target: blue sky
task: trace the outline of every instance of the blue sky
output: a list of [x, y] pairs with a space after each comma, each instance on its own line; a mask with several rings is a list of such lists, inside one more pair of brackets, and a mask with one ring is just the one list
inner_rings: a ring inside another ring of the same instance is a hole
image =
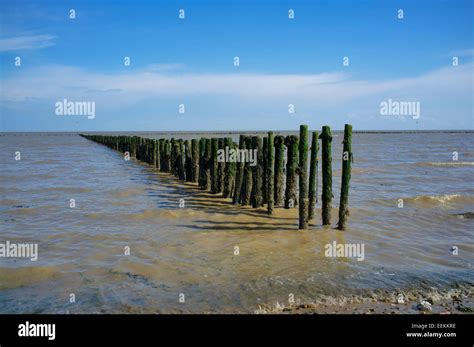
[[[326, 124], [341, 130], [345, 123], [352, 123], [355, 129], [473, 129], [473, 1], [142, 1], [110, 1], [107, 6], [98, 1], [16, 1], [1, 2], [0, 69], [1, 131], [186, 130], [293, 130], [304, 122], [314, 129]], [[80, 115], [64, 116], [55, 114], [55, 102], [64, 100], [95, 102], [96, 116], [93, 120]], [[380, 103], [389, 99], [401, 102], [420, 102], [421, 116], [416, 121], [412, 116], [380, 115]], [[185, 20], [178, 19], [178, 9], [185, 9]], [[75, 9], [76, 19], [69, 19], [69, 9]], [[294, 9], [295, 19], [288, 19], [288, 9]], [[404, 10], [404, 19], [397, 19], [398, 9]], [[185, 114], [178, 113], [179, 104], [185, 104]], [[240, 66], [234, 67], [234, 56], [240, 57]], [[288, 113], [288, 104], [294, 104], [295, 113]], [[126, 55], [131, 59], [130, 67], [123, 64]], [[458, 56], [459, 65], [454, 67], [451, 60]], [[21, 66], [15, 66], [15, 57], [21, 57]], [[349, 57], [349, 66], [343, 66], [343, 57]]]

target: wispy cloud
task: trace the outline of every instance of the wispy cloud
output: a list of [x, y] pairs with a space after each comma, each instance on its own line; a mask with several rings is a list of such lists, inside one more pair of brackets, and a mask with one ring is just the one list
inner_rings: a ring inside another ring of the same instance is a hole
[[[371, 122], [381, 128], [390, 123], [395, 129], [403, 119], [382, 119], [380, 112], [380, 103], [390, 98], [397, 101], [416, 101], [421, 103], [421, 117], [423, 121], [441, 127], [458, 127], [472, 128], [472, 83], [474, 62], [453, 67], [449, 66], [413, 77], [381, 80], [371, 80], [355, 79], [349, 74], [341, 72], [330, 72], [317, 74], [199, 73], [166, 70], [162, 71], [151, 68], [110, 74], [61, 65], [47, 66], [21, 70], [3, 79], [0, 100], [6, 109], [11, 110], [21, 106], [23, 114], [36, 112], [41, 103], [47, 109], [51, 109], [55, 102], [62, 99], [95, 101], [104, 116], [116, 117], [125, 112], [164, 118], [181, 103], [194, 102], [194, 109], [212, 119], [217, 114], [231, 114], [240, 121], [253, 122], [256, 114], [266, 114], [264, 121], [274, 124], [277, 116], [283, 123], [288, 116], [287, 107], [289, 103], [295, 104], [297, 112], [293, 117], [305, 116], [311, 119], [344, 122], [343, 118], [351, 120], [357, 119], [361, 127]], [[10, 117], [8, 111], [5, 117]]]
[[0, 52], [11, 51], [39, 49], [49, 47], [55, 44], [54, 40], [56, 39], [56, 35], [44, 34], [40, 35], [19, 36], [8, 38], [0, 39]]
[[21, 101], [33, 97], [37, 99], [48, 99], [72, 93], [77, 97], [94, 94], [103, 94], [110, 91], [122, 93], [124, 98], [138, 100], [150, 97], [184, 97], [191, 95], [229, 95], [242, 98], [266, 101], [281, 97], [297, 100], [308, 100], [326, 104], [339, 103], [372, 95], [380, 95], [384, 93], [401, 93], [408, 96], [418, 97], [422, 94], [430, 95], [433, 91], [451, 94], [469, 90], [472, 80], [472, 63], [453, 67], [447, 67], [415, 77], [385, 80], [356, 80], [346, 73], [332, 72], [317, 74], [255, 74], [225, 73], [221, 74], [203, 73], [170, 73], [171, 69], [181, 65], [150, 67], [147, 71], [127, 72], [112, 74], [88, 71], [80, 68], [56, 65], [40, 67], [23, 71], [3, 80], [4, 89], [3, 98], [7, 101]]

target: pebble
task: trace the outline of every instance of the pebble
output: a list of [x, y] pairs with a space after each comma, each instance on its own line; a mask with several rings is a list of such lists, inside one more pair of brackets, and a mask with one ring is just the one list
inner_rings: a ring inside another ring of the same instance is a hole
[[430, 311], [432, 310], [431, 305], [428, 301], [423, 300], [418, 304], [417, 308], [421, 311]]

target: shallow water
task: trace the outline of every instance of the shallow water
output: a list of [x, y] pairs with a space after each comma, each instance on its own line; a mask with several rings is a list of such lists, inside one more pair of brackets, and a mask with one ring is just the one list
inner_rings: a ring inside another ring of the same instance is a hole
[[[176, 179], [134, 159], [127, 161], [117, 152], [73, 134], [2, 134], [0, 138], [2, 154], [0, 175], [0, 242], [38, 243], [40, 257], [35, 263], [28, 259], [0, 258], [0, 313], [157, 312], [253, 312], [259, 305], [287, 301], [291, 293], [297, 302], [309, 302], [330, 297], [372, 297], [376, 291], [445, 290], [462, 285], [472, 288], [474, 281], [474, 220], [462, 214], [474, 211], [474, 160], [473, 133], [413, 133], [379, 134], [353, 134], [354, 165], [351, 184], [349, 225], [346, 232], [321, 227], [319, 202], [315, 220], [308, 231], [297, 231], [297, 210], [275, 209], [275, 216], [267, 216], [264, 209], [241, 208], [231, 205], [228, 200], [201, 191], [193, 184], [180, 183]], [[364, 243], [365, 260], [324, 257], [324, 246], [333, 241], [340, 243]], [[333, 140], [334, 176], [333, 225], [337, 222], [342, 133], [336, 133]], [[21, 151], [21, 161], [14, 161], [15, 151]], [[70, 293], [75, 293], [76, 303], [69, 303]], [[459, 247], [459, 255], [452, 255], [452, 246]], [[76, 199], [76, 208], [69, 208], [70, 199]], [[156, 139], [164, 134], [142, 134]], [[179, 199], [185, 199], [185, 208], [179, 208]], [[192, 138], [193, 134], [187, 134], [171, 137]], [[458, 161], [451, 160], [454, 151], [458, 152]], [[398, 207], [400, 197], [404, 203], [403, 209]], [[131, 255], [123, 255], [128, 245]], [[185, 302], [179, 302], [180, 294], [184, 294]], [[234, 254], [235, 247], [239, 248], [239, 255]]]

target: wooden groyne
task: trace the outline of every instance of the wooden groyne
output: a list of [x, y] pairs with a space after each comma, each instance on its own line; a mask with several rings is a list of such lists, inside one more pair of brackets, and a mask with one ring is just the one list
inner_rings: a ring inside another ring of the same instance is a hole
[[[333, 196], [332, 185], [332, 138], [330, 126], [324, 126], [319, 137], [317, 131], [311, 132], [311, 144], [309, 144], [309, 134], [307, 125], [301, 125], [299, 136], [274, 136], [273, 132], [268, 132], [267, 136], [252, 136], [240, 135], [238, 145], [229, 137], [224, 138], [176, 139], [152, 139], [135, 136], [94, 135], [80, 134], [84, 138], [99, 143], [122, 153], [128, 159], [133, 158], [151, 165], [161, 172], [168, 173], [183, 181], [197, 184], [200, 189], [230, 199], [233, 204], [258, 208], [265, 206], [268, 214], [272, 216], [275, 208], [294, 208], [298, 205], [299, 215], [299, 229], [308, 229], [308, 222], [315, 220], [315, 209], [318, 202], [318, 162], [319, 140], [321, 140], [321, 160], [322, 164], [321, 225], [331, 225], [331, 205]], [[349, 190], [353, 157], [352, 148], [352, 126], [346, 123], [344, 131], [339, 217], [337, 228], [341, 230], [347, 229]]]

